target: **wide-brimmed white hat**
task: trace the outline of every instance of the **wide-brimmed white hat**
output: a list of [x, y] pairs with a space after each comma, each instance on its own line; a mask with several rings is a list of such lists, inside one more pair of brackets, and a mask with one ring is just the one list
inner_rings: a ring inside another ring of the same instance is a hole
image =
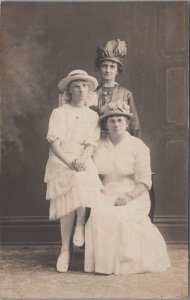
[[89, 75], [88, 74], [86, 71], [82, 70], [73, 70], [64, 78], [58, 83], [58, 88], [63, 92], [65, 91], [67, 87], [72, 81], [79, 80], [83, 80], [88, 82], [89, 84], [89, 91], [93, 91], [97, 88], [98, 84], [98, 81], [93, 77]]

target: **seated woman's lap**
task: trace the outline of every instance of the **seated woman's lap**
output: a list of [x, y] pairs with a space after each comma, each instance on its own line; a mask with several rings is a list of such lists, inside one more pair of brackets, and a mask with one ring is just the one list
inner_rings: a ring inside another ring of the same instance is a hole
[[93, 208], [91, 212], [91, 216], [99, 215], [99, 218], [114, 220], [129, 222], [138, 222], [144, 219], [149, 217], [148, 216], [150, 209], [150, 199], [148, 193], [149, 192], [144, 192], [144, 194], [128, 203], [127, 205], [123, 206], [115, 206], [114, 207], [113, 202], [109, 202], [109, 198], [106, 199], [106, 197], [104, 194], [102, 197]]

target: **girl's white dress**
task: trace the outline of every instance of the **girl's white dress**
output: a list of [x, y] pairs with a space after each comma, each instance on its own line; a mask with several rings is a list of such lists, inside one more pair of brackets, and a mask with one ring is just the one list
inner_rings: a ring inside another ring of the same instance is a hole
[[114, 206], [115, 199], [120, 195], [131, 191], [137, 182], [143, 182], [150, 190], [151, 184], [151, 174], [149, 148], [139, 139], [134, 137], [127, 133], [123, 140], [115, 146], [110, 142], [109, 137], [99, 143], [94, 155], [94, 160], [99, 170], [99, 174], [103, 174], [103, 190], [102, 197], [91, 210], [91, 215], [86, 225], [85, 232], [85, 272], [94, 272], [108, 274], [131, 274], [149, 272], [161, 272], [166, 270], [170, 265], [170, 261], [167, 252], [166, 244], [162, 236], [156, 227], [151, 222], [148, 216], [150, 208], [150, 200], [148, 190], [130, 202], [125, 206]]
[[[97, 169], [91, 157], [86, 163], [86, 170], [79, 172], [72, 170], [57, 157], [50, 148], [49, 157], [46, 167], [45, 176], [44, 180], [47, 184], [46, 200], [50, 200], [50, 219], [58, 219], [78, 208], [82, 206], [91, 207], [92, 203], [97, 199], [102, 185], [98, 175]], [[47, 137], [48, 141], [53, 141], [57, 139], [61, 142], [61, 146], [66, 157], [71, 161], [79, 157], [84, 150], [85, 146], [89, 144], [95, 146], [96, 146], [100, 136], [100, 130], [98, 124], [98, 114], [85, 106], [81, 107], [75, 107], [68, 103], [54, 109], [50, 117]]]

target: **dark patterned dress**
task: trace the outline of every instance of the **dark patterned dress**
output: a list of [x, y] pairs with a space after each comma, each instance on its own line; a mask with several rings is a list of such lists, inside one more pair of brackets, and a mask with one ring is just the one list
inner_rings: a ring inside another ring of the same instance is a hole
[[130, 107], [130, 110], [132, 114], [133, 112], [133, 116], [130, 120], [128, 131], [134, 136], [139, 137], [140, 135], [140, 128], [139, 121], [137, 113], [133, 96], [131, 91], [123, 87], [116, 83], [115, 86], [111, 87], [102, 87], [101, 85], [97, 88], [96, 92], [98, 96], [98, 105], [96, 106], [91, 106], [90, 108], [98, 112], [99, 115], [101, 115], [101, 108], [107, 103], [111, 102], [116, 103], [122, 101], [126, 102]]

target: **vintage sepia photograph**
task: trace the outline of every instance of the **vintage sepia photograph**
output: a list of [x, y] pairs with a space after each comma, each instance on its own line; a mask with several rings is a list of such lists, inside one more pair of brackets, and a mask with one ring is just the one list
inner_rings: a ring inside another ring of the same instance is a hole
[[188, 211], [189, 123], [189, 1], [66, 1], [2, 1], [1, 6], [1, 191], [0, 238], [0, 299], [67, 299], [71, 298], [126, 299], [189, 299], [188, 257], [189, 253]]

